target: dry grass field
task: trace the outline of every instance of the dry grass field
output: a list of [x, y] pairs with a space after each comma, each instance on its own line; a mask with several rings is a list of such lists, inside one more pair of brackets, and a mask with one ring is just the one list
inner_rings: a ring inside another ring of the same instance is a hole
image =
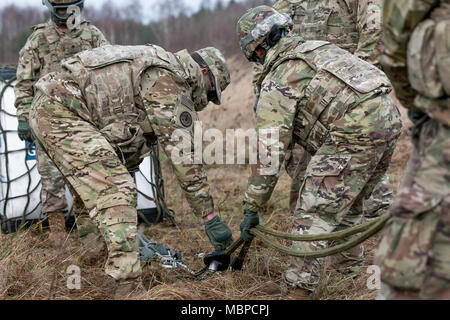
[[[72, 232], [61, 249], [50, 246], [47, 234], [26, 230], [13, 235], [0, 235], [0, 299], [112, 299], [112, 281], [103, 273], [104, 255], [89, 264], [80, 262], [77, 258], [83, 249], [77, 238], [76, 232]], [[248, 255], [244, 271], [216, 273], [201, 281], [193, 278], [184, 271], [164, 269], [153, 263], [143, 268], [143, 280], [149, 291], [141, 299], [182, 299], [205, 300], [228, 299], [238, 300], [255, 299], [283, 299], [287, 300], [306, 299], [297, 291], [289, 288], [282, 282], [282, 273], [289, 263], [289, 257], [284, 256], [269, 248], [259, 241], [254, 241]], [[193, 269], [203, 268], [203, 261], [196, 254], [212, 251], [201, 221], [192, 214], [168, 164], [165, 160], [163, 166], [168, 206], [176, 212], [177, 225], [160, 224], [142, 228], [146, 235], [152, 240], [166, 243], [177, 251], [181, 251], [188, 265]], [[222, 106], [211, 106], [200, 114], [204, 128], [217, 128], [221, 130], [236, 128], [247, 129], [253, 127], [253, 94], [251, 84], [252, 70], [250, 65], [240, 57], [231, 59], [232, 83], [225, 93]], [[239, 236], [239, 226], [242, 215], [242, 200], [250, 170], [248, 165], [219, 166], [207, 166], [207, 172], [217, 211], [231, 227], [235, 238]], [[359, 272], [345, 274], [335, 270], [326, 269], [317, 299], [375, 299], [376, 291], [367, 289], [366, 282], [369, 276], [364, 268]], [[282, 231], [289, 231], [288, 196], [290, 180], [284, 171], [263, 216], [262, 221], [269, 221], [272, 228]], [[405, 131], [399, 144], [390, 169], [391, 182], [397, 190], [411, 148], [407, 134], [410, 124], [405, 118]], [[69, 290], [66, 285], [68, 276], [67, 268], [73, 264], [81, 267], [81, 290]], [[366, 242], [366, 266], [371, 265], [378, 238], [377, 235]]]

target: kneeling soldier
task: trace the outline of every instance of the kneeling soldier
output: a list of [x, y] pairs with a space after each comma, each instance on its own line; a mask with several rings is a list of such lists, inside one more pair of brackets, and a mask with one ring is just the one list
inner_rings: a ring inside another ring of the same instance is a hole
[[[308, 165], [295, 209], [292, 234], [320, 234], [340, 230], [360, 223], [363, 215], [363, 200], [368, 199], [386, 172], [402, 129], [401, 115], [388, 94], [391, 90], [390, 82], [382, 71], [337, 46], [325, 41], [305, 41], [299, 36], [290, 36], [291, 18], [267, 6], [261, 6], [250, 10], [239, 20], [237, 27], [241, 48], [248, 60], [258, 62], [263, 65], [263, 71], [257, 83], [260, 94], [256, 116], [256, 128], [261, 146], [257, 164], [252, 167], [252, 172], [244, 198], [244, 219], [241, 225], [241, 236], [246, 240], [252, 239], [249, 229], [259, 224], [259, 213], [270, 198], [279, 177], [279, 172], [287, 150], [294, 139], [313, 155]], [[292, 264], [285, 275], [287, 283], [313, 292], [317, 288], [323, 259], [297, 259], [292, 259]], [[362, 246], [340, 255], [339, 259], [360, 263], [364, 260]], [[310, 251], [326, 247], [325, 241], [306, 243], [294, 242], [293, 247], [302, 251]], [[270, 129], [272, 133], [278, 133], [280, 139], [275, 141], [274, 135], [262, 134]], [[273, 167], [273, 159], [279, 162]], [[266, 151], [266, 155], [261, 154], [261, 150]]]
[[220, 51], [214, 48], [201, 49], [191, 55], [185, 50], [172, 54], [155, 45], [141, 46], [107, 46], [83, 52], [62, 62], [65, 72], [48, 74], [35, 85], [39, 91], [32, 108], [31, 128], [39, 144], [57, 166], [101, 232], [107, 245], [109, 255], [104, 271], [117, 281], [116, 298], [126, 297], [141, 286], [141, 271], [136, 233], [137, 223], [137, 189], [130, 172], [136, 170], [144, 157], [148, 155], [152, 142], [157, 141], [170, 159], [176, 176], [187, 199], [196, 215], [204, 218], [206, 233], [216, 250], [224, 250], [232, 241], [231, 231], [215, 212], [205, 171], [202, 165], [178, 164], [172, 157], [177, 148], [177, 141], [171, 136], [175, 131], [191, 141], [193, 150], [194, 123], [197, 119], [197, 112], [205, 108], [209, 101], [220, 104], [222, 92], [231, 81], [226, 62]]

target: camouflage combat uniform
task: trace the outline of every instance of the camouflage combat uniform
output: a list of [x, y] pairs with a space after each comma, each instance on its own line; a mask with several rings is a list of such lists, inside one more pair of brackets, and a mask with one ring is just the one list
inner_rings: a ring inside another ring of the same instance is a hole
[[[256, 130], [261, 140], [261, 130], [272, 128], [279, 130], [279, 145], [262, 138], [262, 143], [266, 148], [279, 150], [280, 167], [293, 138], [313, 156], [306, 170], [304, 183], [301, 188], [294, 214], [293, 234], [321, 234], [343, 229], [361, 222], [364, 210], [363, 201], [368, 198], [387, 170], [397, 141], [402, 129], [401, 115], [388, 94], [391, 90], [389, 80], [379, 69], [332, 44], [324, 41], [303, 41], [300, 36], [283, 37], [276, 45], [269, 49], [265, 57], [262, 75], [258, 82], [260, 94], [256, 116]], [[244, 201], [244, 208], [259, 213], [271, 196], [279, 176], [279, 167], [270, 173], [266, 172], [271, 167], [260, 162], [252, 168]], [[314, 291], [317, 287], [322, 259], [293, 259], [293, 264], [286, 274], [286, 279], [290, 284]], [[325, 241], [311, 243], [293, 242], [293, 248], [309, 251], [328, 246]], [[345, 254], [347, 259], [362, 260], [360, 253], [356, 256], [349, 252]]]
[[[352, 53], [356, 56], [379, 67], [379, 48], [381, 33], [381, 12], [382, 0], [350, 0], [346, 1], [328, 0], [311, 1], [307, 0], [279, 0], [273, 6], [278, 12], [290, 15], [294, 24], [292, 32], [299, 35], [305, 40], [321, 40], [328, 41]], [[294, 211], [300, 188], [303, 183], [306, 169], [311, 157], [300, 145], [294, 143], [291, 150], [287, 152], [285, 167], [287, 172], [292, 179], [290, 195], [290, 211]], [[369, 199], [365, 202], [367, 218], [376, 217], [386, 212], [393, 199], [393, 191], [386, 174]]]
[[[141, 273], [136, 235], [137, 213], [137, 193], [136, 186], [129, 172], [135, 170], [144, 157], [148, 155], [151, 143], [158, 142], [171, 161], [175, 174], [188, 201], [196, 215], [203, 217], [215, 211], [203, 165], [174, 163], [172, 156], [177, 150], [179, 142], [174, 140], [172, 134], [176, 130], [193, 144], [194, 126], [198, 111], [207, 106], [208, 100], [200, 67], [185, 50], [174, 55], [157, 46], [106, 46], [81, 53], [63, 63], [66, 73], [52, 73], [42, 78], [36, 85], [40, 93], [33, 103], [31, 127], [35, 136], [55, 163], [102, 232], [108, 247], [108, 260], [104, 271], [117, 280], [137, 278]], [[193, 147], [185, 157], [193, 156]]]
[[397, 95], [404, 106], [414, 112], [412, 118], [415, 123], [413, 130], [413, 139], [414, 149], [405, 172], [399, 192], [390, 211], [392, 216], [388, 223], [374, 260], [381, 268], [382, 287], [378, 299], [450, 299], [450, 94], [450, 1], [398, 0], [386, 0], [383, 13], [384, 17], [383, 28], [386, 52], [382, 55], [381, 61], [395, 88]]
[[273, 8], [279, 12], [288, 14], [292, 17], [294, 25], [292, 32], [299, 35], [305, 40], [321, 40], [328, 41], [352, 53], [356, 56], [375, 65], [379, 63], [378, 59], [380, 54], [378, 45], [381, 35], [381, 14], [382, 0], [348, 0], [344, 1], [328, 0], [311, 1], [307, 0], [281, 0], [276, 2]]
[[[98, 47], [108, 43], [102, 33], [97, 28], [86, 21], [82, 22], [79, 27], [71, 31], [63, 30], [55, 26], [55, 24], [50, 20], [47, 22], [33, 27], [33, 31], [26, 44], [20, 52], [20, 55], [17, 72], [17, 83], [14, 89], [16, 97], [15, 105], [17, 109], [17, 113], [19, 120], [28, 121], [32, 102], [35, 95], [34, 85], [40, 77], [52, 72], [61, 70], [61, 61], [81, 51]], [[67, 205], [65, 195], [65, 184], [63, 178], [58, 170], [53, 164], [46, 154], [38, 146], [37, 150], [38, 170], [41, 176], [42, 188], [41, 192], [42, 212], [46, 214], [56, 212], [64, 213], [67, 212]]]

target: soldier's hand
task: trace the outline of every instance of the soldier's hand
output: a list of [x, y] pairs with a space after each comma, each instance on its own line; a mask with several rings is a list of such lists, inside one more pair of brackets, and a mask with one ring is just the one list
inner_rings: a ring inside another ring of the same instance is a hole
[[258, 225], [259, 225], [259, 216], [257, 212], [253, 212], [248, 210], [244, 210], [244, 218], [240, 225], [241, 237], [244, 241], [249, 241], [253, 240], [254, 236], [249, 232], [250, 229]]
[[205, 231], [210, 241], [213, 245], [216, 251], [224, 251], [227, 247], [233, 243], [232, 233], [228, 226], [221, 220], [219, 216], [215, 216], [214, 218], [209, 221], [205, 222]]
[[27, 121], [19, 120], [18, 129], [18, 134], [19, 138], [23, 141], [33, 142], [34, 139], [28, 122]]

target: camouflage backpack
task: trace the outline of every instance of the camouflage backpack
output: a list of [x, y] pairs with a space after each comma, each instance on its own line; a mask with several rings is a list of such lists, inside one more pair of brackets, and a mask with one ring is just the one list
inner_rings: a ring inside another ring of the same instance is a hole
[[409, 81], [414, 89], [427, 98], [435, 99], [450, 95], [450, 4], [441, 4], [441, 6], [433, 11], [430, 18], [423, 21], [415, 28], [408, 46], [407, 57]]

